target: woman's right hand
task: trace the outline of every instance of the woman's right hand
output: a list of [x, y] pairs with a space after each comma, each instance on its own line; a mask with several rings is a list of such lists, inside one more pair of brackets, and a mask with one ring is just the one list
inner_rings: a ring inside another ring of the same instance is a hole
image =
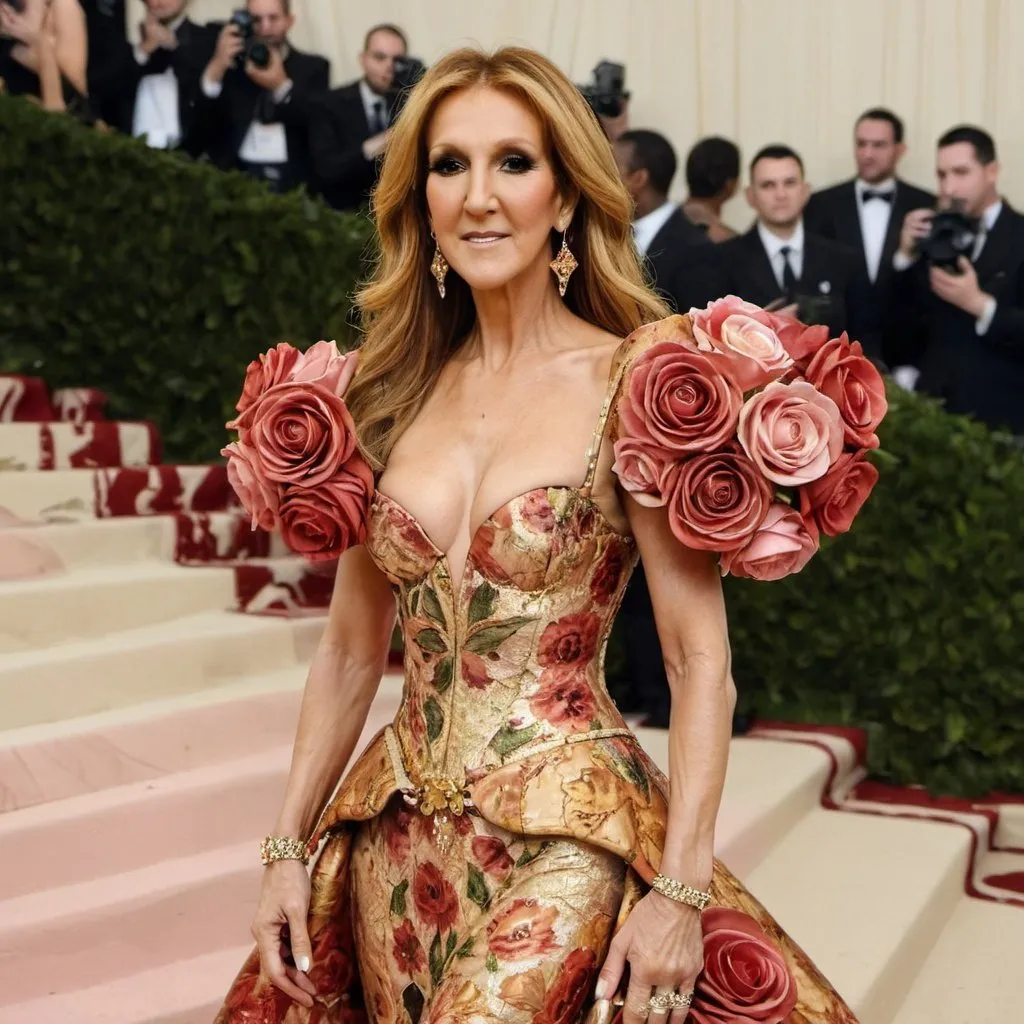
[[[310, 901], [310, 878], [306, 867], [298, 860], [280, 860], [272, 863], [265, 870], [259, 903], [251, 929], [258, 946], [262, 970], [274, 985], [304, 1007], [312, 1007], [316, 988], [305, 972], [309, 970], [312, 952], [307, 927], [307, 917]], [[291, 960], [295, 966], [288, 965], [286, 958]]]
[[30, 49], [34, 47], [42, 34], [46, 12], [45, 0], [27, 0], [22, 11], [16, 11], [11, 5], [0, 2], [0, 35], [16, 40]]

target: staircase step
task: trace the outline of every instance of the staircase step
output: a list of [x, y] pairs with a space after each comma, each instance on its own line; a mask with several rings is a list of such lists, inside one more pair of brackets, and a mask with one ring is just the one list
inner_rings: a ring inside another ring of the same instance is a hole
[[87, 421], [79, 424], [67, 422], [37, 423], [0, 423], [0, 471], [47, 471], [65, 469], [105, 467], [146, 467], [159, 463], [161, 455], [160, 437], [153, 423]]
[[175, 518], [174, 560], [184, 564], [200, 564], [290, 556], [290, 552], [279, 535], [252, 528], [250, 516], [241, 510], [204, 513], [191, 512], [179, 513]]
[[200, 613], [106, 637], [64, 644], [47, 649], [8, 654], [0, 658], [0, 731], [87, 715], [178, 694], [195, 692], [239, 679], [255, 665], [267, 673], [309, 663], [326, 618], [277, 619], [216, 610]]
[[152, 515], [185, 511], [207, 512], [238, 508], [238, 501], [228, 483], [225, 465], [197, 466], [161, 466], [143, 468], [63, 469], [16, 473], [0, 473], [0, 506], [25, 520], [63, 521], [116, 516]]
[[234, 568], [236, 602], [238, 609], [249, 614], [289, 615], [321, 614], [329, 607], [334, 586], [337, 561], [310, 563], [297, 556], [269, 559], [250, 559]]
[[41, 422], [49, 422], [56, 418], [47, 386], [42, 379], [18, 374], [0, 374], [0, 422], [24, 421]]
[[909, 994], [891, 1024], [1009, 1024], [1022, 1018], [1020, 990], [1018, 984], [1024, 940], [1024, 912], [1019, 908], [962, 897], [939, 937], [934, 948], [912, 983]]
[[[930, 953], [935, 940], [962, 896], [964, 873], [969, 856], [970, 836], [965, 829], [947, 824], [818, 810], [808, 813], [743, 880], [838, 989], [863, 1024], [889, 1024], [905, 998], [910, 984]], [[956, 1024], [975, 1023], [972, 1017], [964, 1017]]]
[[234, 601], [235, 577], [228, 569], [187, 567], [156, 561], [84, 568], [74, 572], [18, 581], [0, 582], [0, 655], [94, 637], [98, 637], [174, 619], [191, 613], [231, 607]]
[[[281, 671], [259, 675], [202, 691], [151, 701], [93, 715], [0, 733], [0, 811], [9, 811], [199, 769], [246, 757], [293, 741], [299, 705], [308, 670], [307, 665], [297, 665]], [[402, 693], [402, 674], [390, 673], [382, 679], [377, 696], [397, 701]]]

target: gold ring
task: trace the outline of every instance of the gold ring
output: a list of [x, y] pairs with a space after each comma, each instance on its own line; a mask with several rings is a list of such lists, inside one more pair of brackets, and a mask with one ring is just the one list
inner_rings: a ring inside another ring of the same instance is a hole
[[682, 1008], [687, 1008], [691, 1005], [693, 993], [668, 992], [670, 993], [657, 993], [651, 996], [647, 1002], [637, 1011], [643, 1014], [655, 1013], [660, 1015], [668, 1012], [673, 1009]]

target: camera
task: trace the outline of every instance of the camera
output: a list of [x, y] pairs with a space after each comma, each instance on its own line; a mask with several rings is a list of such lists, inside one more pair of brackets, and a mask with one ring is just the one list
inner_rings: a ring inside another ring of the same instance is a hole
[[270, 50], [268, 45], [256, 36], [255, 22], [251, 14], [245, 9], [238, 9], [231, 13], [228, 23], [236, 27], [243, 42], [243, 48], [236, 61], [236, 67], [242, 69], [249, 60], [258, 68], [267, 68], [270, 63]]
[[606, 60], [601, 60], [593, 70], [591, 82], [576, 86], [597, 116], [616, 117], [621, 113], [625, 102], [630, 97], [630, 93], [624, 89], [626, 69], [624, 65]]
[[936, 211], [932, 220], [928, 234], [918, 241], [917, 251], [932, 266], [938, 267], [952, 273], [959, 273], [958, 260], [962, 255], [970, 259], [980, 227], [979, 219], [970, 217], [965, 211], [963, 201], [955, 200], [950, 206]]
[[426, 64], [418, 58], [409, 56], [402, 56], [394, 58], [392, 83], [388, 95], [388, 104], [391, 122], [397, 117], [405, 103], [411, 90], [420, 80], [426, 72]]

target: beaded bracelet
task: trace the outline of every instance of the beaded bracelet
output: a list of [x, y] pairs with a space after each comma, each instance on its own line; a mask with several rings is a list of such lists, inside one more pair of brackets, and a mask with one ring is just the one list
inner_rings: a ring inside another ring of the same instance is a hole
[[267, 835], [260, 844], [260, 854], [263, 865], [267, 866], [274, 862], [287, 859], [299, 860], [305, 865], [309, 860], [306, 843], [297, 838]]
[[712, 901], [712, 896], [710, 892], [702, 891], [658, 873], [652, 883], [652, 888], [668, 898], [695, 908], [702, 913]]

